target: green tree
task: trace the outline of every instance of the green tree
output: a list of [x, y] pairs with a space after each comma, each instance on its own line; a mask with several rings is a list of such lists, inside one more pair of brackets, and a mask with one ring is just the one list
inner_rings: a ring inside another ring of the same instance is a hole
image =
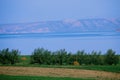
[[66, 64], [67, 56], [67, 51], [64, 50], [66, 49], [61, 49], [57, 51], [56, 50], [58, 60], [60, 65], [63, 65], [63, 63]]
[[57, 57], [54, 51], [51, 55], [51, 64], [53, 65], [57, 64]]
[[80, 51], [77, 51], [76, 57], [77, 55], [76, 59], [77, 58], [76, 62], [77, 60], [80, 64], [84, 64], [85, 60], [85, 54], [84, 50]]
[[46, 49], [42, 48], [38, 48], [36, 49], [35, 49], [31, 56], [31, 62], [32, 64], [37, 63], [42, 64], [46, 64], [50, 65], [51, 63], [51, 52]]
[[4, 49], [0, 51], [0, 63], [5, 64], [9, 64], [10, 62], [10, 58], [9, 49], [7, 48], [8, 49]]
[[72, 53], [68, 53], [66, 59], [66, 64], [68, 65], [72, 65], [74, 61], [74, 58]]
[[91, 63], [95, 65], [98, 65], [102, 63], [101, 56], [100, 58], [101, 52], [92, 51], [91, 56]]
[[10, 53], [10, 60], [11, 64], [14, 64], [20, 61], [19, 57], [20, 53], [18, 50], [14, 50], [14, 48]]
[[9, 48], [1, 50], [0, 51], [0, 63], [3, 64], [14, 64], [18, 62], [19, 62], [19, 56], [20, 52], [18, 50], [14, 50], [14, 48], [11, 52], [9, 49]]
[[105, 55], [105, 63], [109, 65], [115, 64], [115, 65], [119, 63], [119, 56], [114, 53], [116, 52], [111, 49], [109, 49]]
[[39, 49], [35, 49], [31, 56], [31, 62], [32, 64], [36, 63], [43, 64], [43, 58], [44, 48], [37, 48]]
[[47, 50], [44, 50], [43, 55], [43, 63], [49, 65], [51, 64], [51, 52]]

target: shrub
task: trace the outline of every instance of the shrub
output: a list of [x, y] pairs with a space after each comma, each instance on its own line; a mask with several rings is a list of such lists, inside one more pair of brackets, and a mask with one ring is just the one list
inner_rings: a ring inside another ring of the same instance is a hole
[[80, 65], [78, 61], [74, 61], [74, 63], [72, 64], [76, 65]]
[[21, 57], [22, 62], [23, 61], [27, 60], [27, 58], [25, 57]]

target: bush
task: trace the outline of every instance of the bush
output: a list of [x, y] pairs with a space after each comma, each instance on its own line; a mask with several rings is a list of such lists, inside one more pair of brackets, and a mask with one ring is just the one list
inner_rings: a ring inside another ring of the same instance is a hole
[[14, 50], [14, 49], [10, 51], [8, 48], [6, 49], [0, 50], [0, 63], [3, 64], [14, 64], [18, 62], [19, 62], [19, 56], [20, 52], [18, 50]]
[[25, 57], [21, 57], [22, 62], [23, 61], [26, 61], [28, 59]]
[[80, 65], [78, 61], [74, 61], [74, 63], [72, 64], [76, 65]]

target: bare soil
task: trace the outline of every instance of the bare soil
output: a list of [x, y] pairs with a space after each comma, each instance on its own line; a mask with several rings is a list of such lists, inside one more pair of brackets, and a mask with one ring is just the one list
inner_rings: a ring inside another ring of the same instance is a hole
[[19, 75], [34, 76], [45, 76], [60, 77], [68, 77], [83, 78], [93, 78], [101, 80], [107, 80], [105, 79], [116, 80], [120, 80], [120, 73], [115, 73], [102, 71], [88, 70], [71, 69], [55, 68], [49, 68], [33, 67], [21, 67], [5, 66], [0, 66], [0, 74], [11, 75]]

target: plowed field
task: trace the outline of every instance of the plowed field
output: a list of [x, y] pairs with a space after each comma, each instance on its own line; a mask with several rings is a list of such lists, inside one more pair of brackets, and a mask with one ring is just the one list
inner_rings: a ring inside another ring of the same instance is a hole
[[11, 75], [20, 75], [35, 76], [45, 76], [60, 77], [69, 77], [84, 78], [89, 78], [104, 79], [110, 79], [115, 80], [113, 79], [117, 80], [120, 80], [120, 73], [116, 73], [108, 72], [101, 71], [87, 70], [71, 69], [55, 68], [49, 68], [33, 67], [19, 67], [5, 66], [1, 66], [0, 69], [0, 74]]

